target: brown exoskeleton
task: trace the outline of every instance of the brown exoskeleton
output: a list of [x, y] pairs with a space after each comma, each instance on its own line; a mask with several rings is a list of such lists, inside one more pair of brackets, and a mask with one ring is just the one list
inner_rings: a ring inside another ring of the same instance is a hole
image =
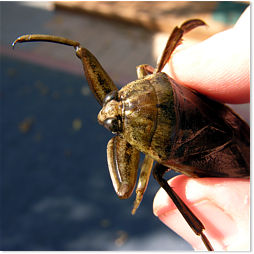
[[248, 178], [250, 174], [249, 169], [249, 126], [234, 113], [231, 109], [200, 94], [196, 91], [179, 85], [165, 73], [161, 72], [176, 47], [181, 43], [182, 37], [185, 33], [199, 26], [205, 25], [204, 21], [197, 19], [185, 21], [180, 27], [175, 28], [169, 38], [159, 63], [155, 69], [148, 65], [141, 65], [137, 67], [138, 80], [132, 82], [123, 87], [119, 91], [98, 61], [86, 48], [81, 47], [79, 42], [74, 41], [60, 37], [48, 35], [25, 35], [18, 38], [13, 42], [13, 47], [17, 42], [46, 41], [74, 46], [77, 56], [81, 59], [90, 88], [102, 108], [98, 115], [98, 122], [117, 135], [108, 142], [107, 150], [108, 166], [115, 191], [120, 198], [127, 198], [131, 195], [136, 184], [140, 151], [146, 155], [142, 165], [136, 189], [136, 198], [132, 212], [134, 214], [140, 203], [146, 189], [154, 160], [158, 161], [153, 170], [153, 175], [160, 185], [166, 191], [194, 232], [201, 237], [208, 250], [213, 250], [212, 246], [203, 232], [205, 228], [202, 223], [184, 203], [163, 177], [164, 173], [172, 169], [192, 177], [233, 177]]

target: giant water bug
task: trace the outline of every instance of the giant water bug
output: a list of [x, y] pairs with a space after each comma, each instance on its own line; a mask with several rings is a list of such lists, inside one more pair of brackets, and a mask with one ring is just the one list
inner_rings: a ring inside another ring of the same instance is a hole
[[[153, 175], [161, 187], [166, 191], [189, 225], [195, 233], [200, 236], [208, 250], [214, 250], [204, 232], [205, 227], [171, 187], [162, 176], [171, 169], [191, 177], [220, 177], [249, 178], [250, 172], [249, 159], [250, 133], [249, 126], [235, 113], [228, 107], [207, 97], [192, 89], [179, 85], [170, 77], [162, 71], [176, 47], [181, 43], [183, 35], [197, 27], [205, 25], [201, 19], [192, 19], [185, 22], [179, 27], [175, 27], [168, 40], [160, 60], [156, 68], [146, 65], [137, 66], [137, 73], [138, 79], [126, 85], [119, 90], [93, 54], [83, 47], [78, 42], [61, 37], [49, 35], [34, 34], [21, 36], [12, 43], [13, 47], [17, 42], [46, 41], [73, 46], [78, 57], [82, 62], [86, 78], [95, 97], [102, 107], [98, 115], [98, 122], [116, 135], [108, 142], [107, 151], [108, 167], [115, 191], [120, 198], [129, 198], [136, 186], [136, 198], [132, 212], [134, 214], [142, 199], [148, 183], [154, 161], [156, 161], [153, 171]], [[138, 181], [136, 185], [140, 152], [145, 154]]]

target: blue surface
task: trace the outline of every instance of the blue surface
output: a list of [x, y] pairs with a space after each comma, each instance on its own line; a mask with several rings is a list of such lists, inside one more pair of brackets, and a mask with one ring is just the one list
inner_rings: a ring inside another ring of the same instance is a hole
[[[92, 95], [85, 96], [81, 93], [82, 87], [88, 87], [85, 78], [68, 74], [11, 58], [1, 56], [1, 156], [1, 220], [1, 250], [184, 250], [192, 248], [162, 224], [152, 213], [152, 204], [154, 196], [159, 187], [152, 177], [143, 201], [135, 216], [130, 214], [134, 197], [128, 200], [120, 200], [114, 192], [107, 168], [106, 157], [106, 144], [113, 135], [97, 123], [97, 114], [100, 108]], [[75, 130], [72, 125], [74, 119], [80, 119], [83, 127], [79, 130]], [[115, 242], [119, 235], [128, 236], [120, 247]], [[28, 125], [23, 131], [19, 128], [24, 121]], [[33, 119], [31, 124], [25, 119]]]
[[217, 4], [216, 8], [212, 15], [213, 19], [219, 22], [220, 22], [231, 25], [235, 24], [241, 15], [244, 11], [249, 5], [248, 3], [232, 1], [218, 1]]

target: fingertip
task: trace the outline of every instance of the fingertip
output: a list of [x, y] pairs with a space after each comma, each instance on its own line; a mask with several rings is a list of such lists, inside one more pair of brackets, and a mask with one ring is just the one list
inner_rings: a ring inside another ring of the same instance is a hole
[[[190, 178], [182, 175], [174, 178], [169, 181], [170, 186], [175, 190], [180, 197], [188, 206], [192, 211], [202, 222], [205, 226], [205, 233], [212, 245], [217, 250], [247, 250], [249, 247], [248, 237], [249, 209], [249, 179], [219, 178]], [[206, 250], [199, 236], [196, 236], [174, 205], [172, 201], [164, 191], [160, 188], [154, 200], [154, 213], [163, 223], [173, 230], [192, 245], [195, 250]]]
[[174, 54], [169, 64], [166, 65], [163, 71], [167, 73], [180, 84], [190, 87], [211, 98], [226, 103], [247, 103], [250, 99], [250, 36], [248, 24], [244, 25], [241, 25], [242, 29], [230, 29], [214, 35], [206, 40], [192, 46], [179, 51]]

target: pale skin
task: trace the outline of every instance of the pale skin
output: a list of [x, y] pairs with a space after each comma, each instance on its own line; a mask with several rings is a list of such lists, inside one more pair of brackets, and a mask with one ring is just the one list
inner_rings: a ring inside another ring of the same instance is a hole
[[[163, 71], [167, 73], [179, 83], [183, 85], [191, 87], [208, 96], [218, 101], [225, 103], [248, 103], [250, 100], [250, 8], [248, 7], [232, 29], [219, 33], [200, 43], [185, 49], [180, 47], [176, 50], [171, 59], [169, 64], [164, 67]], [[205, 232], [215, 250], [250, 250], [250, 205], [249, 201], [250, 197], [250, 183], [249, 179], [216, 178], [192, 178], [181, 175], [170, 180], [169, 183], [183, 200], [204, 224], [206, 228]], [[172, 229], [192, 245], [195, 250], [206, 250], [200, 238], [193, 233], [178, 211], [169, 197], [161, 188], [156, 195], [154, 201], [154, 214], [165, 224]]]

